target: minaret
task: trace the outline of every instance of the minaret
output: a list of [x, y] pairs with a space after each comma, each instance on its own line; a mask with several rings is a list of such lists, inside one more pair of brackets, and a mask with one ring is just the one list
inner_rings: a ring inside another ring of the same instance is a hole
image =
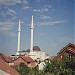
[[20, 47], [20, 37], [21, 27], [20, 23], [21, 25], [21, 21], [19, 19], [19, 23], [18, 32], [18, 42], [17, 49], [17, 53], [15, 54], [19, 55]]
[[31, 32], [30, 35], [31, 35], [30, 38], [31, 36], [30, 41], [30, 51], [33, 52], [33, 31], [34, 27], [33, 22], [33, 14], [32, 16], [31, 27], [30, 28]]

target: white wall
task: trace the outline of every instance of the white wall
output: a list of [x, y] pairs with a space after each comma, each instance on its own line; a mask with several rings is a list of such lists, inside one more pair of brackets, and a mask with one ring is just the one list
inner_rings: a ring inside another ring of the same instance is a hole
[[38, 64], [39, 68], [39, 70], [43, 70], [45, 65], [45, 62], [40, 62], [42, 63]]
[[0, 75], [11, 75], [7, 73], [6, 72], [0, 69]]
[[34, 52], [30, 52], [29, 56], [33, 59], [35, 60], [36, 59], [37, 61], [37, 58], [40, 58], [41, 62], [42, 61], [46, 59], [46, 55], [45, 52], [40, 51], [36, 51]]

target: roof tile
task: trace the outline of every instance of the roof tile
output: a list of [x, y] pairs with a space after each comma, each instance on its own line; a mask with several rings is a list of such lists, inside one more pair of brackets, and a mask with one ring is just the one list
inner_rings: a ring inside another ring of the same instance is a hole
[[11, 75], [21, 75], [14, 69], [1, 59], [0, 60], [0, 69], [1, 69]]

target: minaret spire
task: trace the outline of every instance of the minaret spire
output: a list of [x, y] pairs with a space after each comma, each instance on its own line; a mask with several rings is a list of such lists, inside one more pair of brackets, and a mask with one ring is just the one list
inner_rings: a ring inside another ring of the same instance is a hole
[[30, 44], [30, 51], [33, 51], [33, 31], [34, 27], [33, 20], [33, 14], [32, 16], [31, 27], [30, 26], [31, 33]]
[[19, 20], [18, 32], [18, 41], [17, 50], [17, 54], [19, 54], [20, 48], [20, 37], [21, 27], [20, 23], [21, 25], [21, 21]]

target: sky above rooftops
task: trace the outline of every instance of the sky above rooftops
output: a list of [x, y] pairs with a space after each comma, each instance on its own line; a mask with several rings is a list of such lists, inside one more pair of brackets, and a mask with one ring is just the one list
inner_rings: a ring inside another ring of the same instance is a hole
[[74, 25], [74, 0], [0, 0], [0, 52], [3, 52], [5, 54], [10, 55], [15, 53], [17, 49], [17, 36], [18, 24], [18, 20], [20, 19], [22, 23], [21, 24], [21, 50], [26, 50], [30, 48], [30, 32], [31, 18], [32, 14], [34, 17], [34, 46], [39, 46], [41, 50], [46, 52], [47, 53], [51, 56], [52, 56], [56, 55], [59, 50], [63, 47], [69, 43], [74, 43], [74, 31], [75, 33], [74, 28], [75, 28]]

